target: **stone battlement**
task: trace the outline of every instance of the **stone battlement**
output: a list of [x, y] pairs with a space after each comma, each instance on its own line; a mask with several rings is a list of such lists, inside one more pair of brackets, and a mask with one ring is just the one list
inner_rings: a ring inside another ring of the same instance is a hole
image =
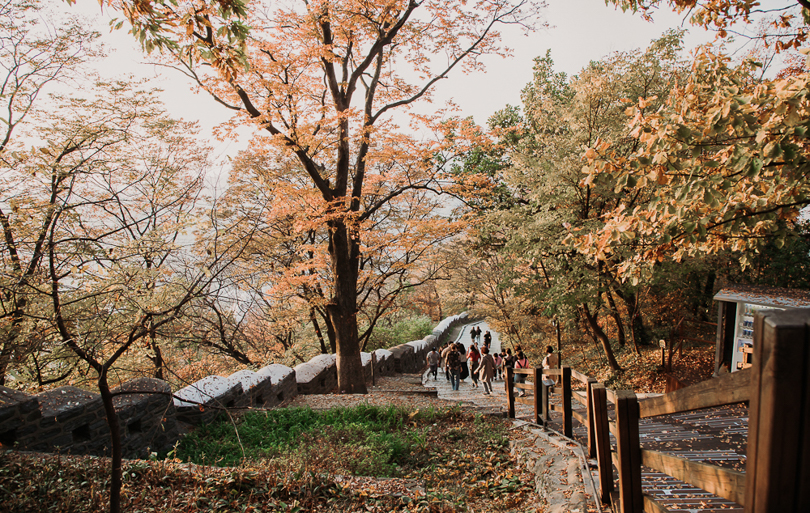
[[[293, 369], [279, 364], [271, 364], [257, 371], [241, 370], [227, 377], [211, 375], [173, 393], [169, 384], [159, 379], [149, 378], [134, 379], [113, 390], [115, 396], [113, 402], [120, 421], [124, 455], [131, 458], [145, 458], [150, 452], [169, 449], [191, 427], [211, 422], [225, 408], [272, 408], [299, 394], [322, 394], [331, 392], [337, 385], [336, 355], [319, 355]], [[109, 455], [111, 441], [100, 394], [67, 386], [32, 395], [0, 386], [0, 447], [47, 452], [61, 451], [76, 454]], [[402, 372], [413, 373], [423, 369], [428, 351], [445, 341], [454, 327], [467, 321], [469, 316], [466, 312], [445, 319], [424, 339], [395, 346], [389, 350], [379, 349], [373, 353], [361, 353], [365, 378], [371, 380], [372, 367], [375, 376], [384, 376]]]

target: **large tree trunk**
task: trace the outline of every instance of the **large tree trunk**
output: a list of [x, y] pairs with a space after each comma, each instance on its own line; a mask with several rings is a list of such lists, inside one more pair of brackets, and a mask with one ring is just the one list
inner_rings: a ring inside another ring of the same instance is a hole
[[637, 293], [633, 292], [626, 293], [621, 288], [615, 288], [616, 293], [624, 303], [630, 317], [631, 332], [635, 351], [640, 354], [639, 345], [647, 344], [647, 332], [643, 322], [643, 318], [640, 312]]
[[357, 313], [357, 287], [359, 256], [359, 233], [351, 233], [345, 222], [341, 220], [329, 222], [330, 237], [329, 242], [329, 252], [331, 257], [334, 285], [334, 296], [326, 307], [336, 335], [336, 357], [339, 393], [349, 393], [366, 394], [367, 390], [362, 365], [358, 336]]
[[586, 302], [581, 305], [582, 310], [591, 329], [594, 334], [600, 342], [608, 361], [608, 363], [612, 371], [617, 372], [623, 371], [615, 358], [610, 342], [607, 336], [599, 325], [596, 315], [592, 315]]

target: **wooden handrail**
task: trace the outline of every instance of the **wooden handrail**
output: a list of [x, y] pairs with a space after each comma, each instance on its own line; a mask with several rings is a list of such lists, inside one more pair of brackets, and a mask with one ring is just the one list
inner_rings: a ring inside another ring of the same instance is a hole
[[583, 384], [587, 384], [587, 383], [590, 378], [586, 375], [580, 372], [573, 369], [571, 369], [571, 376]]
[[579, 392], [574, 392], [576, 393], [572, 393], [572, 398], [584, 406], [588, 406], [588, 401], [583, 392], [582, 396]]
[[[527, 404], [534, 404], [538, 423], [548, 423], [550, 410], [563, 411], [563, 426], [568, 437], [573, 418], [588, 427], [589, 454], [597, 458], [599, 469], [599, 495], [603, 502], [613, 499], [616, 513], [664, 513], [668, 511], [662, 502], [641, 491], [641, 466], [649, 467], [713, 494], [744, 506], [746, 513], [780, 513], [784, 511], [810, 511], [810, 493], [803, 490], [801, 478], [810, 474], [810, 458], [806, 455], [810, 442], [810, 430], [806, 429], [810, 413], [810, 363], [806, 341], [810, 339], [810, 316], [807, 311], [794, 311], [757, 313], [754, 320], [753, 368], [723, 376], [658, 397], [641, 400], [631, 391], [612, 391], [585, 375], [570, 368], [518, 370], [520, 374], [533, 374], [535, 397], [518, 401]], [[746, 473], [680, 458], [674, 455], [640, 448], [639, 419], [737, 403], [750, 401]], [[554, 387], [560, 387], [562, 405], [555, 407], [548, 404], [548, 388], [543, 383], [542, 376], [562, 376]], [[514, 385], [511, 381], [516, 372], [507, 368], [510, 416], [514, 416], [514, 388], [529, 389], [529, 385]], [[579, 381], [586, 380], [587, 392], [585, 398], [571, 389], [571, 377]], [[587, 416], [570, 408], [573, 398], [587, 407]], [[608, 422], [608, 400], [615, 405], [616, 422]], [[619, 472], [620, 495], [614, 492], [614, 463]], [[611, 453], [610, 433], [616, 437], [617, 452]]]
[[749, 387], [751, 371], [747, 369], [742, 371], [732, 373], [684, 388], [659, 397], [649, 398], [639, 402], [640, 412], [640, 417], [644, 418], [737, 403], [749, 401], [750, 395]]
[[664, 473], [689, 484], [741, 505], [744, 505], [745, 491], [745, 473], [699, 462], [695, 462], [657, 451], [642, 449], [641, 452], [643, 465]]

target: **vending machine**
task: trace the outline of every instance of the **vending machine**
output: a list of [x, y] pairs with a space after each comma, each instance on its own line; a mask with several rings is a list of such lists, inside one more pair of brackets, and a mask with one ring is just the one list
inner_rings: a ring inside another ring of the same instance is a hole
[[717, 342], [715, 362], [715, 374], [726, 371], [734, 372], [749, 367], [752, 362], [754, 339], [754, 317], [757, 312], [773, 310], [783, 310], [789, 308], [810, 308], [810, 291], [745, 285], [725, 287], [713, 297], [718, 303]]

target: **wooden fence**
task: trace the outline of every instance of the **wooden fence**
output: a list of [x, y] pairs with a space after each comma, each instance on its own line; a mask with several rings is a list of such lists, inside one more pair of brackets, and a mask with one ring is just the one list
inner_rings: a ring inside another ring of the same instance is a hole
[[[506, 385], [509, 417], [515, 417], [515, 401], [535, 406], [535, 422], [542, 425], [549, 421], [551, 411], [561, 410], [563, 419], [563, 434], [571, 438], [573, 417], [587, 428], [587, 442], [589, 457], [597, 459], [599, 474], [598, 488], [603, 502], [612, 502], [614, 511], [622, 513], [663, 513], [671, 511], [642, 491], [642, 466], [663, 473], [743, 506], [746, 513], [810, 512], [810, 309], [757, 314], [754, 327], [754, 364], [751, 368], [707, 381], [662, 396], [640, 400], [634, 392], [626, 390], [610, 391], [601, 383], [567, 367], [543, 372], [541, 368], [507, 370]], [[749, 403], [749, 426], [746, 469], [744, 473], [641, 448], [639, 434], [640, 419], [743, 402]], [[550, 387], [543, 384], [543, 377], [558, 377], [562, 400], [560, 406], [551, 405], [548, 396]], [[513, 374], [525, 374], [532, 377], [532, 384], [512, 384]], [[586, 407], [586, 415], [571, 410], [572, 397]], [[533, 392], [532, 398], [514, 397], [515, 388]], [[574, 393], [571, 378], [584, 389], [584, 393]], [[609, 403], [614, 406], [615, 421], [608, 418]], [[616, 451], [611, 450], [610, 433], [616, 438]], [[614, 466], [618, 475], [618, 490], [614, 490]]]

